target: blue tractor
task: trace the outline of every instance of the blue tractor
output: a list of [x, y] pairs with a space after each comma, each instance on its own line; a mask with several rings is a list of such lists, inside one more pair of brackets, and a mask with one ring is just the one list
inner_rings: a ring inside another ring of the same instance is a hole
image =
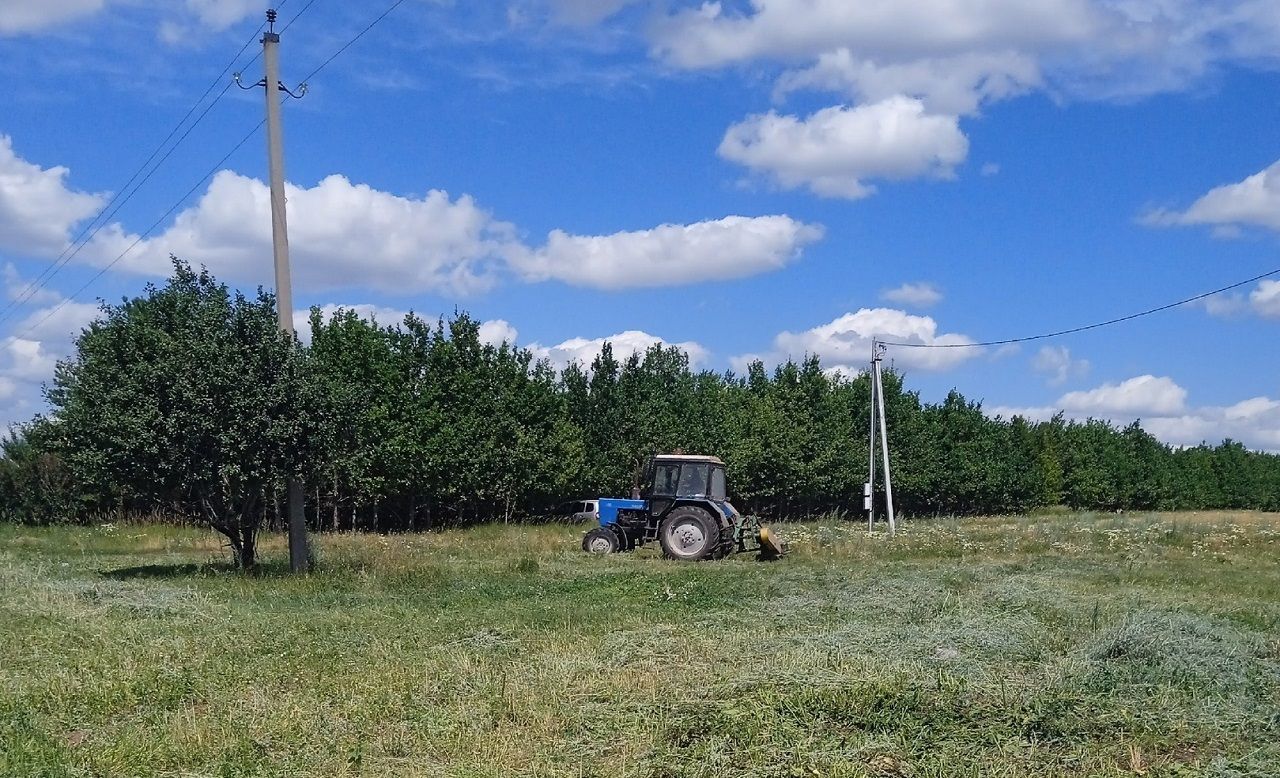
[[671, 454], [650, 457], [638, 499], [602, 498], [598, 499], [599, 525], [586, 533], [582, 543], [584, 551], [599, 554], [631, 551], [656, 540], [667, 558], [688, 561], [722, 558], [736, 551], [758, 551], [762, 559], [776, 559], [786, 552], [781, 540], [754, 517], [743, 516], [728, 501], [724, 462], [715, 457]]

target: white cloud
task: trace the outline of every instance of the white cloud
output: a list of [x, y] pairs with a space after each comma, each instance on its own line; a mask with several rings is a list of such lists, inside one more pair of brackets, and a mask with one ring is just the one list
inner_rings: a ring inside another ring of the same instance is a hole
[[1217, 187], [1200, 198], [1184, 211], [1160, 209], [1143, 216], [1143, 222], [1153, 226], [1165, 226], [1260, 227], [1280, 231], [1280, 161], [1263, 171], [1253, 175], [1240, 182]]
[[688, 355], [691, 368], [696, 370], [709, 359], [710, 352], [699, 343], [691, 341], [671, 343], [643, 331], [630, 330], [606, 337], [590, 339], [575, 337], [549, 347], [534, 343], [527, 346], [533, 353], [536, 359], [548, 359], [559, 369], [575, 361], [588, 368], [595, 357], [599, 354], [604, 343], [609, 342], [612, 346], [614, 358], [623, 363], [632, 353], [643, 353], [652, 346], [661, 343], [678, 348]]
[[46, 351], [41, 341], [10, 337], [4, 341], [4, 351], [6, 359], [0, 373], [4, 378], [11, 381], [16, 380], [31, 383], [38, 383], [52, 379], [57, 357]]
[[918, 307], [930, 307], [935, 305], [943, 299], [943, 294], [934, 284], [921, 282], [922, 283], [906, 283], [894, 289], [883, 290], [880, 295], [883, 300], [903, 305]]
[[[454, 199], [440, 189], [420, 197], [398, 196], [332, 174], [311, 188], [286, 185], [293, 276], [296, 287], [307, 291], [360, 288], [400, 295], [428, 292], [462, 295], [487, 291], [509, 270], [528, 281], [559, 280], [572, 284], [607, 289], [666, 286], [744, 277], [785, 266], [798, 257], [802, 248], [822, 236], [822, 228], [783, 216], [737, 217], [600, 236], [581, 236], [553, 230], [544, 246], [533, 250], [518, 239], [514, 225], [497, 220], [466, 194]], [[115, 267], [149, 275], [167, 275], [170, 253], [234, 283], [272, 285], [269, 190], [263, 182], [225, 170], [217, 173], [199, 202], [180, 214], [162, 235], [144, 240]], [[115, 223], [102, 231], [81, 257], [101, 266], [122, 255], [137, 238]]]
[[16, 156], [10, 136], [0, 135], [0, 249], [22, 254], [56, 254], [68, 243], [71, 230], [76, 224], [96, 213], [104, 200], [102, 195], [79, 192], [68, 188], [65, 182], [70, 170], [60, 166], [44, 168]]
[[[431, 290], [459, 294], [480, 292], [493, 286], [502, 256], [515, 245], [513, 226], [496, 220], [466, 195], [453, 199], [445, 192], [434, 189], [422, 197], [399, 196], [351, 182], [341, 175], [330, 175], [311, 188], [286, 185], [293, 282], [305, 291], [357, 287], [402, 294]], [[116, 267], [152, 275], [168, 274], [170, 252], [193, 264], [203, 264], [220, 277], [230, 281], [271, 285], [272, 263], [269, 193], [265, 183], [226, 170], [217, 173], [197, 205], [181, 213], [164, 234], [145, 240]], [[96, 236], [93, 253], [99, 263], [106, 264], [127, 248], [136, 239], [114, 224]]]
[[[873, 338], [885, 341], [936, 346], [956, 346], [973, 342], [967, 336], [952, 333], [938, 334], [938, 325], [931, 317], [910, 315], [901, 310], [878, 308], [861, 310], [841, 316], [830, 323], [797, 333], [785, 331], [776, 336], [772, 350], [766, 354], [746, 354], [730, 360], [734, 369], [742, 373], [748, 364], [758, 358], [769, 364], [789, 359], [798, 361], [809, 355], [817, 355], [828, 369], [840, 369], [854, 375], [870, 361]], [[897, 366], [928, 371], [939, 371], [952, 368], [983, 354], [981, 348], [916, 348], [903, 346], [889, 348], [889, 356]]]
[[1280, 281], [1270, 280], [1263, 280], [1255, 290], [1250, 293], [1249, 302], [1255, 312], [1262, 316], [1272, 318], [1280, 318]]
[[3, 277], [5, 288], [5, 297], [13, 302], [24, 297], [24, 302], [35, 304], [42, 304], [56, 301], [62, 298], [56, 292], [43, 288], [32, 288], [33, 282], [23, 278], [13, 263], [6, 263], [3, 270]]
[[942, 58], [929, 58], [884, 64], [856, 56], [846, 47], [819, 55], [816, 63], [808, 68], [784, 73], [775, 85], [774, 98], [779, 101], [791, 92], [804, 89], [842, 94], [859, 103], [876, 103], [899, 95], [919, 99], [930, 113], [948, 115], [968, 115], [976, 113], [982, 104], [1022, 94], [1040, 85], [1041, 79], [1037, 63], [1031, 57], [1015, 52], [970, 52]]
[[621, 232], [602, 236], [577, 236], [558, 230], [551, 232], [545, 246], [537, 250], [519, 252], [512, 257], [513, 265], [530, 281], [556, 279], [570, 284], [608, 290], [670, 286], [746, 277], [781, 268], [796, 259], [804, 246], [821, 238], [823, 231], [819, 226], [801, 223], [787, 216], [731, 217], [685, 225], [665, 224], [649, 230]]
[[10, 35], [33, 32], [53, 27], [97, 12], [103, 8], [105, 0], [1, 0], [0, 5], [0, 35]]
[[990, 177], [998, 175], [1001, 171], [1001, 165], [993, 162], [983, 163], [980, 170], [980, 174], [985, 177]]
[[39, 386], [52, 379], [57, 361], [71, 353], [74, 340], [89, 323], [99, 316], [98, 305], [67, 302], [59, 308], [52, 305], [34, 311], [13, 326], [12, 332], [17, 334], [0, 339], [0, 398], [5, 401], [0, 407], [0, 430], [11, 424], [27, 421], [40, 407]]
[[846, 47], [873, 58], [898, 58], [968, 51], [982, 48], [1040, 46], [1087, 40], [1097, 31], [1098, 16], [1087, 0], [983, 0], [979, 2], [957, 2], [953, 0], [865, 0], [853, 4], [845, 0], [751, 0], [751, 14], [728, 13], [720, 2], [707, 2], [695, 10], [685, 10], [665, 18], [655, 32], [655, 52], [672, 64], [688, 68], [710, 67], [762, 58], [789, 60]]
[[[1034, 87], [1088, 99], [1108, 99], [1184, 89], [1218, 66], [1235, 63], [1264, 67], [1276, 63], [1280, 21], [1274, 0], [890, 0], [751, 0], [743, 5], [711, 2], [663, 16], [652, 33], [653, 54], [678, 68], [705, 68], [761, 60], [785, 63], [816, 62], [815, 67], [785, 76], [779, 85], [785, 92], [790, 81], [868, 99], [889, 88], [965, 114], [985, 101], [1004, 98]], [[842, 63], [842, 51], [853, 53]]]
[[1198, 305], [1211, 315], [1216, 317], [1229, 318], [1251, 313], [1264, 318], [1280, 318], [1280, 281], [1270, 280], [1262, 280], [1249, 294], [1235, 293], [1221, 293], [1201, 300]]
[[508, 322], [502, 319], [484, 321], [479, 328], [479, 338], [481, 342], [497, 346], [503, 343], [512, 344], [518, 344], [518, 330]]
[[1041, 348], [1033, 360], [1032, 365], [1036, 372], [1046, 375], [1050, 386], [1060, 386], [1069, 380], [1082, 378], [1087, 375], [1090, 369], [1090, 363], [1086, 360], [1073, 359], [1070, 350], [1065, 347], [1055, 347], [1048, 346]]
[[257, 0], [186, 0], [186, 7], [204, 25], [214, 30], [222, 30], [251, 15], [262, 14], [266, 6]]
[[[1251, 398], [1229, 406], [1186, 406], [1186, 391], [1167, 378], [1153, 379], [1149, 375], [1116, 384], [1107, 384], [1097, 389], [1089, 402], [1077, 403], [1073, 395], [1090, 395], [1094, 393], [1073, 393], [1060, 398], [1055, 406], [1022, 408], [1014, 407], [992, 407], [987, 409], [988, 415], [1009, 418], [1015, 415], [1038, 421], [1046, 420], [1062, 409], [1066, 418], [1078, 420], [1092, 418], [1110, 421], [1121, 427], [1141, 418], [1143, 428], [1162, 441], [1176, 446], [1193, 446], [1204, 442], [1215, 444], [1227, 438], [1240, 441], [1250, 447], [1280, 452], [1280, 401], [1264, 397]], [[1117, 393], [1117, 387], [1127, 387], [1127, 393]]]
[[959, 129], [957, 117], [929, 114], [919, 100], [898, 96], [871, 105], [829, 107], [804, 118], [773, 112], [752, 116], [728, 129], [719, 147], [719, 155], [774, 179], [787, 189], [805, 186], [820, 196], [856, 199], [871, 195], [876, 189], [866, 179], [950, 178], [968, 154], [968, 140]]
[[1090, 414], [1102, 417], [1128, 414], [1158, 416], [1169, 416], [1181, 413], [1186, 407], [1187, 391], [1169, 378], [1144, 375], [1118, 383], [1107, 383], [1095, 389], [1068, 393], [1059, 399], [1058, 406], [1065, 410], [1080, 414]]
[[98, 303], [61, 302], [56, 303], [32, 312], [24, 319], [14, 326], [13, 331], [23, 337], [28, 337], [65, 350], [86, 326], [98, 318], [101, 312]]

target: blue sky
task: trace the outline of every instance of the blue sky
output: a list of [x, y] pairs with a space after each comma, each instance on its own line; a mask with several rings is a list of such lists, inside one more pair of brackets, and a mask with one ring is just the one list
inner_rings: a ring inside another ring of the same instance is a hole
[[[829, 367], [861, 368], [872, 336], [922, 343], [975, 342], [1035, 334], [1131, 313], [1280, 268], [1280, 67], [1280, 5], [1259, 0], [866, 0], [760, 0], [699, 4], [637, 0], [515, 0], [477, 4], [408, 0], [311, 80], [308, 96], [285, 106], [285, 140], [296, 306], [358, 306], [388, 324], [410, 308], [428, 317], [466, 309], [485, 322], [488, 337], [510, 337], [557, 362], [590, 357], [606, 337], [625, 350], [660, 340], [683, 345], [698, 366], [719, 370], [817, 353]], [[42, 408], [39, 387], [95, 309], [94, 299], [133, 294], [164, 275], [170, 251], [244, 288], [271, 283], [264, 140], [258, 132], [134, 249], [125, 251], [261, 119], [261, 93], [214, 87], [207, 115], [117, 214], [94, 221], [244, 43], [252, 41], [236, 65], [256, 81], [262, 6], [238, 0], [0, 0], [0, 285], [0, 422], [24, 420]], [[891, 349], [889, 356], [928, 401], [955, 387], [994, 413], [1140, 419], [1157, 435], [1176, 445], [1232, 437], [1280, 451], [1280, 276], [1211, 300], [1116, 327], [1009, 349]], [[391, 4], [286, 0], [281, 9], [283, 79], [293, 85]], [[87, 226], [104, 225], [46, 284], [30, 286]], [[110, 261], [114, 265], [78, 297], [66, 299]]]

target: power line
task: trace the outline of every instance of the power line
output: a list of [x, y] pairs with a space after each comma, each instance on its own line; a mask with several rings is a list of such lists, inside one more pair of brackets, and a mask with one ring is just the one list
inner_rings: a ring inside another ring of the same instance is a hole
[[302, 82], [307, 82], [358, 41], [398, 7], [403, 4], [406, 0], [396, 0], [390, 6], [345, 44], [336, 51], [304, 78]]
[[[298, 13], [294, 15], [288, 23], [280, 30], [280, 34], [282, 34], [288, 30], [298, 19], [306, 13], [317, 0], [310, 0]], [[286, 2], [281, 2], [277, 7], [277, 11], [283, 8]]]
[[887, 346], [914, 348], [969, 348], [1005, 345], [1058, 337], [1114, 325], [1186, 305], [1280, 274], [1280, 268], [1273, 270], [1236, 283], [1175, 302], [1105, 321], [1038, 335], [975, 343], [951, 344], [940, 344], [906, 343], [883, 341], [878, 341]]
[[[132, 242], [128, 247], [109, 263], [104, 266], [74, 293], [60, 302], [41, 319], [25, 329], [16, 337], [21, 337], [28, 334], [42, 325], [50, 319], [63, 307], [86, 290], [111, 268], [119, 262], [126, 256], [144, 239], [175, 211], [206, 181], [217, 172], [218, 168], [228, 160], [265, 122], [265, 119], [257, 125], [242, 139], [176, 202]], [[315, 76], [358, 41], [397, 8], [405, 2], [405, 0], [397, 0], [393, 3], [348, 41], [308, 74], [302, 81], [305, 83]], [[196, 104], [197, 105], [204, 99], [220, 79], [224, 77], [226, 73], [265, 25], [262, 25], [242, 48], [210, 87]], [[105, 224], [105, 220], [99, 227], [89, 234], [88, 240], [78, 246], [70, 256], [63, 259], [55, 260], [56, 267], [53, 272], [54, 274], [74, 256]], [[217, 102], [229, 88], [229, 83], [223, 90], [205, 110], [192, 126], [186, 132], [178, 142], [182, 141]], [[294, 16], [284, 29], [288, 28], [312, 6], [316, 0], [311, 0]], [[155, 172], [154, 168], [139, 184], [143, 183]], [[288, 0], [282, 0], [277, 9], [282, 8]], [[161, 163], [172, 153], [172, 149], [161, 159]], [[257, 59], [256, 55], [249, 63], [250, 65]], [[9, 310], [16, 310], [16, 305], [12, 305]], [[1, 323], [7, 316], [0, 316]], [[46, 280], [51, 279], [53, 274], [50, 274]], [[35, 294], [34, 290], [27, 298]], [[174, 132], [178, 131], [176, 126]], [[136, 186], [134, 192], [138, 191]], [[57, 263], [61, 260], [61, 264]]]
[[102, 268], [72, 294], [63, 299], [42, 318], [14, 337], [21, 338], [37, 329], [52, 318], [55, 314], [87, 289], [109, 270], [127, 256], [140, 242], [146, 238], [225, 164], [229, 158], [239, 150], [265, 123], [265, 119], [260, 121], [243, 137], [166, 211], [144, 231], [138, 235], [128, 247]]
[[[25, 287], [0, 313], [0, 322], [7, 320], [19, 307], [27, 302], [88, 244], [119, 210], [124, 207], [200, 123], [228, 90], [229, 83], [199, 115], [157, 162], [156, 158], [234, 65], [266, 25], [262, 24], [255, 31], [177, 123], [121, 188], [117, 190], [98, 213], [44, 270]], [[138, 178], [150, 165], [150, 169], [140, 181]]]

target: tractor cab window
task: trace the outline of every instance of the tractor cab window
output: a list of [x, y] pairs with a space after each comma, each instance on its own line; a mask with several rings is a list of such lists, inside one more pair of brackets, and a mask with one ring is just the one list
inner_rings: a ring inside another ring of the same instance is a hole
[[723, 467], [713, 467], [711, 475], [711, 485], [709, 495], [710, 499], [717, 501], [725, 501], [727, 498], [727, 494], [725, 470]]
[[679, 486], [679, 496], [703, 496], [707, 494], [709, 464], [685, 463], [682, 468]]
[[655, 468], [653, 486], [653, 496], [666, 497], [675, 497], [677, 493], [677, 487], [679, 480], [680, 466], [676, 464], [660, 464]]

